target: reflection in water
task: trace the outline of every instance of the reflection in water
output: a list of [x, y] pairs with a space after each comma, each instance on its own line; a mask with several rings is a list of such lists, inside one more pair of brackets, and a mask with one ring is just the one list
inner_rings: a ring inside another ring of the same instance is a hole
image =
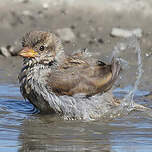
[[24, 123], [23, 128], [24, 126], [24, 132], [20, 134], [20, 141], [22, 141], [22, 147], [19, 151], [23, 151], [23, 149], [27, 151], [41, 151], [39, 150], [46, 151], [75, 151], [100, 150], [102, 149], [106, 151], [110, 151], [111, 147], [110, 143], [109, 142], [109, 136], [110, 138], [109, 132], [106, 128], [104, 123], [100, 122], [101, 123], [95, 122], [89, 122], [71, 121], [53, 120], [48, 116], [38, 116], [36, 119], [32, 120], [25, 120]]
[[113, 122], [104, 123], [101, 121], [84, 122], [80, 121], [68, 121], [70, 122], [59, 120], [51, 120], [54, 119], [49, 116], [38, 116], [32, 120], [25, 120], [22, 127], [24, 131], [20, 134], [19, 138], [22, 144], [22, 149], [21, 147], [20, 151], [67, 151], [104, 151], [108, 152], [115, 151], [120, 151], [120, 152], [124, 151], [128, 152], [129, 151], [144, 151], [148, 152], [152, 146], [151, 144], [152, 140], [152, 120], [145, 120], [146, 117], [139, 113], [133, 113], [123, 119], [118, 119]]

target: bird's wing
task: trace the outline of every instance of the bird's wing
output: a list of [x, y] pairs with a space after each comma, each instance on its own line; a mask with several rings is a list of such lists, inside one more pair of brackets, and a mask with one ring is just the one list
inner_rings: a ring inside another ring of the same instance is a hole
[[118, 76], [120, 70], [120, 66], [118, 62], [113, 60], [110, 66], [102, 63], [103, 64], [90, 65], [80, 60], [73, 60], [73, 63], [69, 62], [68, 61], [69, 64], [62, 65], [62, 68], [50, 73], [49, 74], [47, 78], [48, 89], [58, 95], [72, 95], [80, 93], [82, 93], [88, 96], [90, 96], [96, 94], [100, 92], [102, 93], [105, 92], [111, 88], [114, 82]]

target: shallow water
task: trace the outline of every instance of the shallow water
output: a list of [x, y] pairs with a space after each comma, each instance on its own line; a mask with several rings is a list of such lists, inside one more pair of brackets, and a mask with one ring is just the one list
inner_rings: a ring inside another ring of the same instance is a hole
[[[27, 101], [24, 100], [21, 96], [18, 86], [14, 84], [10, 85], [6, 84], [1, 84], [0, 87], [0, 151], [4, 152], [29, 151], [41, 152], [46, 151], [64, 151], [68, 152], [75, 151], [88, 151], [123, 152], [141, 152], [151, 152], [152, 146], [152, 118], [148, 117], [145, 113], [139, 112], [132, 112], [128, 115], [108, 122], [103, 122], [102, 120], [86, 122], [84, 121], [65, 121], [50, 115], [43, 115], [37, 114], [37, 110]], [[136, 93], [136, 102], [143, 104], [150, 107], [150, 103], [141, 97], [142, 96], [148, 94], [148, 92], [138, 90]], [[125, 95], [129, 90], [130, 86], [123, 89], [115, 89], [114, 94], [120, 97]]]
[[[152, 146], [152, 113], [151, 116], [148, 112], [134, 111], [128, 115], [124, 114], [122, 117], [109, 121], [97, 120], [99, 121], [65, 121], [61, 119], [56, 116], [46, 115], [39, 114], [37, 109], [28, 102], [23, 99], [20, 93], [19, 88], [16, 84], [1, 84], [0, 87], [0, 152], [8, 152], [25, 151], [39, 152], [48, 151], [63, 151], [67, 152], [76, 151], [93, 151], [116, 152], [144, 152], [151, 152]], [[143, 97], [149, 94], [149, 91], [144, 91], [138, 90], [138, 85], [139, 85], [143, 70], [142, 69], [142, 64], [141, 51], [138, 42], [131, 44], [130, 41], [123, 44], [131, 45], [132, 49], [137, 53], [138, 58], [136, 75], [132, 74], [137, 78], [134, 84], [127, 86], [123, 88], [117, 88], [113, 91], [114, 95], [120, 98], [125, 97], [129, 104], [134, 104], [132, 97], [136, 103], [141, 104], [147, 107], [151, 107], [151, 101]], [[119, 58], [119, 54], [123, 51], [117, 47], [113, 52], [114, 56]], [[124, 70], [129, 65], [125, 65]], [[123, 65], [124, 65], [123, 60], [121, 60]], [[135, 43], [135, 47], [133, 46]], [[124, 63], [128, 63], [129, 61]]]

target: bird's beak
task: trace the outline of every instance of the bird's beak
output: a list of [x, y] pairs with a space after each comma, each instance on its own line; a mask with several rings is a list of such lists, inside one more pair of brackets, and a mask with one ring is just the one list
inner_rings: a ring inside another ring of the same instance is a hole
[[19, 55], [27, 58], [34, 58], [38, 53], [32, 49], [30, 49], [27, 47], [23, 48], [19, 53]]

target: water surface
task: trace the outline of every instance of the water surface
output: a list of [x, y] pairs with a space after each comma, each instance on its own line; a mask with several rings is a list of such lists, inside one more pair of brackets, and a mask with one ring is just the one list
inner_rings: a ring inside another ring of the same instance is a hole
[[[152, 146], [152, 118], [148, 117], [148, 115], [144, 113], [135, 111], [130, 113], [130, 114], [121, 118], [116, 118], [115, 120], [104, 122], [102, 120], [94, 121], [65, 121], [58, 118], [54, 116], [48, 115], [41, 115], [36, 112], [38, 112], [29, 102], [24, 100], [21, 96], [18, 86], [14, 84], [1, 84], [0, 87], [0, 151], [5, 152], [28, 151], [37, 152], [42, 151], [63, 151], [67, 152], [76, 151], [87, 151], [124, 152], [151, 152]], [[136, 102], [143, 104], [150, 107], [150, 101], [146, 100], [140, 96], [142, 96], [148, 93], [148, 92], [138, 90], [136, 93]], [[129, 86], [123, 89], [116, 89], [113, 93], [118, 96], [123, 96], [131, 88]]]

